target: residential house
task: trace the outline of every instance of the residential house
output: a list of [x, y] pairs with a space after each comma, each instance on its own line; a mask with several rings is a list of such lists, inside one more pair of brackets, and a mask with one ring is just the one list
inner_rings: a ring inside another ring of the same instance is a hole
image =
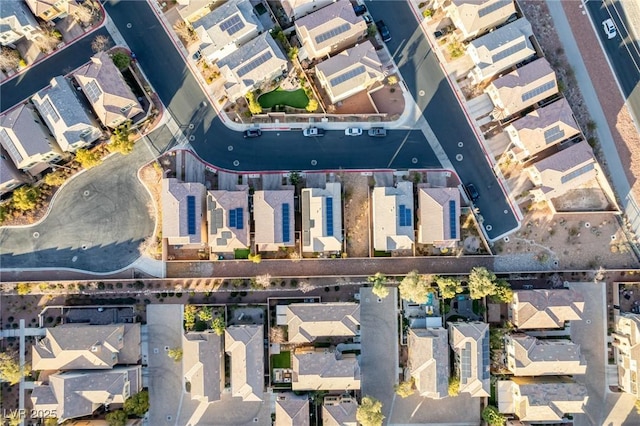
[[509, 380], [498, 380], [497, 385], [498, 410], [502, 413], [513, 413], [523, 422], [562, 422], [564, 417], [568, 414], [579, 414], [584, 413], [584, 408], [588, 399], [588, 393], [584, 384], [580, 384], [563, 377], [546, 377], [542, 378], [513, 378]]
[[281, 4], [284, 11], [291, 22], [301, 17], [309, 14], [334, 2], [336, 0], [282, 0]]
[[419, 221], [418, 228], [418, 242], [421, 244], [431, 244], [438, 248], [454, 248], [460, 240], [460, 191], [456, 188], [432, 188], [420, 185], [418, 187], [418, 205], [419, 209], [418, 216]]
[[344, 354], [335, 349], [323, 348], [297, 348], [291, 353], [293, 374], [292, 385], [292, 391], [317, 390], [337, 391], [356, 390], [360, 389], [360, 366], [355, 354]]
[[222, 337], [210, 332], [190, 332], [183, 335], [182, 342], [183, 357], [182, 362], [182, 371], [185, 383], [190, 384], [187, 388], [192, 400], [208, 403], [220, 400], [221, 391], [224, 387], [224, 357], [222, 353]]
[[0, 196], [5, 194], [11, 192], [18, 187], [28, 182], [28, 177], [19, 171], [14, 164], [5, 149], [0, 146]]
[[489, 324], [480, 322], [448, 322], [449, 331], [450, 345], [455, 354], [455, 360], [456, 376], [460, 378], [460, 387], [458, 391], [468, 393], [473, 397], [486, 397], [490, 396], [490, 375]]
[[275, 426], [310, 426], [310, 418], [309, 399], [307, 395], [297, 395], [291, 392], [277, 394], [276, 398], [275, 413]]
[[131, 89], [127, 84], [107, 52], [100, 52], [92, 57], [90, 62], [72, 74], [92, 106], [100, 121], [106, 126], [114, 129], [128, 121], [135, 121], [137, 116], [145, 113]]
[[217, 1], [215, 0], [177, 0], [177, 5], [176, 9], [181, 18], [187, 23], [192, 24], [211, 12]]
[[294, 247], [295, 241], [294, 193], [293, 189], [287, 189], [285, 190], [273, 190], [255, 191], [254, 196], [255, 243], [258, 251], [277, 251], [281, 247]]
[[[7, 152], [16, 167], [24, 171], [30, 171], [34, 174], [37, 167], [44, 171], [48, 163], [55, 163], [63, 159], [63, 151], [51, 136], [46, 126], [42, 123], [41, 119], [30, 105], [21, 105], [0, 117], [0, 143]], [[44, 168], [39, 167], [44, 163]]]
[[73, 12], [75, 8], [82, 7], [74, 0], [25, 0], [27, 5], [35, 16], [47, 22], [53, 21], [58, 18], [62, 18]]
[[631, 313], [622, 313], [615, 316], [615, 330], [612, 334], [613, 342], [613, 346], [615, 349], [618, 371], [619, 386], [622, 391], [629, 393], [640, 399], [640, 391], [638, 386], [638, 382], [640, 358], [640, 315]]
[[537, 187], [530, 191], [536, 201], [551, 200], [581, 186], [597, 177], [599, 168], [591, 148], [586, 141], [582, 141], [535, 163], [526, 169], [532, 182]]
[[202, 246], [206, 243], [203, 236], [202, 225], [204, 210], [203, 201], [206, 189], [203, 184], [196, 182], [182, 182], [174, 178], [162, 179], [161, 199], [162, 203], [162, 238], [167, 238], [170, 245]]
[[56, 327], [46, 328], [45, 336], [32, 347], [32, 370], [72, 370], [111, 369], [117, 364], [131, 365], [137, 364], [141, 357], [141, 331], [139, 323], [133, 323], [102, 325], [92, 325], [80, 323], [67, 323]]
[[554, 146], [581, 133], [579, 126], [566, 99], [564, 98], [531, 112], [525, 116], [511, 123], [504, 129], [512, 144], [509, 153], [512, 158], [522, 162], [545, 150]]
[[352, 337], [359, 335], [360, 331], [360, 307], [359, 303], [341, 302], [333, 302], [331, 303], [296, 303], [287, 305], [285, 309], [286, 323], [288, 327], [288, 342], [293, 343], [309, 343], [315, 341], [319, 337], [335, 337], [339, 336]]
[[3, 0], [0, 10], [0, 45], [4, 46], [11, 45], [25, 37], [30, 40], [34, 40], [40, 32], [39, 26], [35, 18], [27, 8], [25, 4], [22, 0]]
[[485, 90], [494, 104], [494, 109], [491, 113], [493, 120], [503, 120], [541, 101], [558, 93], [558, 89], [555, 73], [546, 59], [540, 58], [521, 67], [491, 82]]
[[375, 250], [384, 251], [399, 250], [404, 249], [408, 250], [412, 249], [414, 241], [414, 222], [413, 184], [409, 181], [402, 181], [397, 183], [395, 187], [374, 187], [372, 196], [373, 208], [373, 246]]
[[125, 400], [138, 393], [142, 388], [142, 377], [141, 366], [130, 366], [128, 367], [118, 367], [110, 370], [98, 371], [88, 371], [84, 370], [63, 372], [52, 374], [46, 378], [47, 382], [37, 382], [31, 394], [32, 409], [37, 412], [52, 412], [56, 414], [59, 423], [75, 418], [91, 415], [103, 406], [108, 405], [113, 409], [117, 408], [123, 404]]
[[322, 412], [323, 426], [357, 426], [357, 422], [356, 415], [358, 404], [356, 399], [349, 396], [325, 396], [322, 407]]
[[367, 34], [367, 25], [363, 18], [356, 15], [349, 0], [338, 0], [333, 3], [297, 20], [295, 24], [296, 33], [303, 46], [298, 53], [299, 58], [312, 60], [327, 57], [364, 40]]
[[511, 323], [518, 329], [531, 329], [560, 328], [564, 327], [566, 321], [572, 321], [581, 320], [585, 304], [582, 294], [573, 290], [565, 289], [556, 289], [552, 290], [514, 290], [513, 295], [513, 300], [508, 306], [508, 316]]
[[232, 396], [242, 398], [243, 401], [262, 401], [264, 388], [264, 346], [263, 325], [237, 325], [227, 327], [225, 331], [225, 351], [230, 356], [231, 368], [231, 392]]
[[192, 26], [201, 41], [200, 52], [207, 62], [213, 63], [235, 52], [238, 48], [254, 38], [264, 30], [254, 11], [250, 0], [230, 0], [225, 2], [200, 18], [192, 22]]
[[460, 31], [462, 36], [462, 40], [473, 38], [505, 22], [510, 16], [516, 12], [513, 0], [434, 0], [434, 7], [442, 7], [454, 24]]
[[449, 359], [448, 336], [447, 330], [443, 328], [436, 328], [416, 329], [410, 328], [407, 336], [408, 352], [408, 367], [418, 392], [422, 396], [437, 399], [448, 397]]
[[217, 190], [219, 191], [208, 191], [206, 201], [208, 231], [208, 240], [211, 253], [232, 253], [237, 249], [247, 249], [250, 244], [249, 213], [248, 196], [248, 188], [235, 191]]
[[270, 33], [264, 33], [256, 38], [250, 43], [244, 45], [218, 61], [217, 65], [225, 81], [224, 87], [229, 99], [234, 100], [246, 95], [250, 91], [260, 88], [262, 84], [286, 73], [288, 68], [289, 61], [273, 38]]
[[476, 66], [471, 70], [469, 76], [474, 84], [478, 84], [485, 80], [490, 78], [509, 68], [534, 56], [536, 52], [532, 42], [533, 33], [531, 25], [525, 18], [521, 18], [472, 41], [467, 45], [466, 52]]
[[331, 102], [336, 103], [363, 91], [385, 78], [382, 62], [373, 44], [368, 40], [364, 42], [345, 50], [318, 64], [315, 68], [317, 77], [322, 87], [326, 90]]
[[506, 363], [508, 370], [516, 376], [572, 375], [586, 374], [586, 362], [580, 351], [580, 345], [576, 344], [569, 340], [563, 339], [540, 339], [519, 332], [505, 336]]
[[326, 184], [325, 188], [305, 188], [301, 190], [302, 210], [302, 240], [303, 252], [311, 253], [334, 252], [341, 252], [343, 248], [342, 223], [342, 200], [340, 183], [332, 182]]
[[31, 100], [42, 117], [61, 148], [65, 151], [74, 152], [78, 149], [88, 147], [102, 136], [102, 132], [93, 118], [89, 115], [76, 95], [76, 91], [68, 80], [61, 75], [52, 79], [50, 87], [43, 89], [33, 96]]

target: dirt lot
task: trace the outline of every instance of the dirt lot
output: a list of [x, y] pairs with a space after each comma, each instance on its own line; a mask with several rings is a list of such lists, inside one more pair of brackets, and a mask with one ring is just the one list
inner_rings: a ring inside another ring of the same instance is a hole
[[368, 257], [369, 255], [369, 203], [369, 177], [363, 176], [359, 173], [342, 173], [338, 176], [343, 186], [344, 194], [344, 220], [346, 243], [346, 249], [348, 257]]

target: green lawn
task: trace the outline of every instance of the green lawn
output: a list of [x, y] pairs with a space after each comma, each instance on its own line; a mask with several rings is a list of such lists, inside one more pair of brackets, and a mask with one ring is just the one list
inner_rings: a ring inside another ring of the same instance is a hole
[[271, 369], [278, 368], [291, 368], [291, 359], [289, 351], [284, 351], [279, 354], [275, 355], [271, 355]]
[[248, 259], [248, 257], [250, 253], [250, 249], [235, 249], [234, 252], [234, 258], [237, 259]]
[[303, 89], [299, 89], [294, 91], [287, 91], [277, 88], [276, 90], [260, 95], [258, 99], [259, 104], [264, 108], [271, 108], [277, 105], [286, 105], [292, 107], [301, 109], [306, 107], [309, 101]]

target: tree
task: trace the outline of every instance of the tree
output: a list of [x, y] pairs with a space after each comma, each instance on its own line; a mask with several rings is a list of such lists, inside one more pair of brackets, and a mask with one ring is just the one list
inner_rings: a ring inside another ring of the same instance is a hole
[[23, 282], [22, 283], [18, 283], [16, 286], [16, 290], [19, 296], [20, 295], [26, 295], [30, 293], [31, 291], [31, 287], [29, 283]]
[[396, 394], [403, 398], [409, 397], [410, 396], [414, 394], [415, 390], [414, 385], [414, 381], [413, 376], [410, 380], [406, 381], [400, 383], [394, 387]]
[[44, 426], [57, 426], [58, 424], [58, 419], [54, 417], [48, 417], [44, 419]]
[[213, 315], [212, 308], [210, 307], [202, 307], [198, 312], [198, 318], [200, 321], [207, 322], [212, 320], [213, 319]]
[[184, 309], [184, 314], [183, 314], [185, 325], [184, 323], [185, 330], [190, 331], [194, 329], [195, 323], [197, 310], [196, 306], [192, 305], [186, 305]]
[[249, 254], [248, 256], [248, 260], [252, 261], [254, 263], [259, 264], [261, 261], [261, 254], [257, 253], [259, 254]]
[[[0, 352], [0, 379], [7, 382], [11, 385], [17, 384], [23, 376], [21, 372], [20, 366], [18, 360], [18, 354], [15, 352]], [[30, 369], [28, 365], [25, 365], [24, 370], [24, 375], [29, 374]]]
[[318, 109], [319, 105], [317, 100], [313, 98], [311, 98], [305, 108], [308, 112], [314, 112]]
[[634, 404], [637, 413], [640, 414], [640, 399], [638, 399], [637, 401], [636, 399], [635, 406]]
[[79, 22], [83, 25], [87, 25], [91, 23], [93, 19], [93, 12], [90, 5], [84, 4], [82, 6], [76, 7], [73, 13], [73, 17]]
[[124, 401], [124, 411], [129, 415], [134, 415], [138, 417], [143, 417], [149, 409], [149, 396], [148, 391], [144, 390], [139, 392], [128, 399]]
[[459, 377], [455, 376], [449, 377], [448, 394], [450, 396], [457, 396], [459, 393], [460, 381]]
[[491, 297], [494, 301], [505, 303], [510, 303], [513, 299], [513, 292], [509, 284], [506, 280], [500, 279], [496, 281], [495, 293]]
[[248, 103], [249, 111], [253, 114], [258, 114], [262, 113], [262, 108], [255, 98], [255, 94], [253, 92], [249, 92], [246, 94], [246, 98]]
[[385, 298], [390, 294], [389, 290], [386, 286], [388, 280], [386, 276], [379, 272], [374, 275], [367, 278], [368, 282], [373, 283], [372, 293], [381, 298]]
[[175, 362], [179, 362], [182, 360], [183, 356], [183, 349], [179, 347], [175, 347], [177, 348], [170, 348], [168, 352], [168, 356], [174, 360]]
[[37, 205], [38, 198], [40, 194], [40, 190], [37, 188], [29, 186], [22, 186], [14, 191], [12, 197], [12, 203], [15, 208], [22, 211], [29, 211], [35, 209]]
[[99, 153], [83, 148], [76, 150], [75, 156], [75, 160], [85, 169], [89, 169], [98, 165], [102, 163], [102, 160]]
[[377, 29], [375, 25], [373, 24], [369, 24], [367, 28], [367, 36], [371, 38], [375, 36], [377, 33]]
[[268, 274], [262, 274], [264, 275], [259, 275], [255, 277], [255, 286], [259, 288], [268, 288], [270, 285], [271, 280], [271, 276]]
[[45, 184], [56, 187], [62, 185], [66, 180], [66, 175], [63, 170], [59, 169], [45, 175], [43, 180]]
[[110, 142], [107, 146], [110, 152], [116, 153], [120, 153], [126, 155], [130, 153], [133, 149], [135, 142], [130, 138], [131, 134], [130, 127], [131, 123], [132, 122], [128, 121], [116, 128], [111, 136]]
[[186, 46], [188, 46], [192, 43], [198, 39], [198, 37], [194, 30], [184, 21], [180, 21], [173, 26], [176, 33]]
[[47, 26], [41, 26], [41, 32], [35, 37], [34, 42], [35, 46], [39, 48], [43, 53], [48, 53], [55, 49], [60, 42], [62, 38], [62, 36], [60, 32]]
[[419, 304], [423, 304], [427, 302], [428, 294], [431, 290], [431, 278], [427, 275], [420, 275], [417, 270], [409, 272], [401, 282], [398, 288], [399, 289], [401, 298], [407, 300], [412, 301]]
[[111, 57], [112, 60], [114, 64], [119, 70], [123, 70], [130, 66], [130, 62], [131, 64], [131, 59], [129, 55], [123, 52], [115, 52]]
[[309, 281], [302, 280], [304, 281], [300, 281], [298, 285], [298, 290], [302, 292], [303, 293], [307, 293], [312, 291], [317, 287], [313, 286]]
[[435, 276], [434, 280], [438, 287], [441, 296], [445, 299], [449, 299], [453, 298], [457, 294], [462, 292], [463, 288], [461, 282], [458, 278], [454, 277], [444, 276]]
[[394, 85], [398, 83], [398, 79], [397, 76], [393, 75], [392, 75], [387, 78], [387, 84], [392, 85]]
[[468, 278], [468, 284], [470, 292], [470, 299], [480, 299], [487, 296], [495, 294], [496, 290], [496, 282], [497, 278], [495, 274], [484, 267], [474, 267], [471, 271]]
[[362, 426], [381, 426], [385, 417], [382, 413], [382, 403], [376, 399], [370, 396], [363, 396], [361, 403], [358, 407], [356, 413], [356, 420], [361, 423]]
[[18, 51], [7, 47], [0, 47], [0, 70], [4, 70], [6, 71], [10, 70], [15, 69], [19, 66], [21, 58]]
[[491, 426], [503, 426], [506, 422], [506, 418], [500, 413], [496, 407], [489, 405], [483, 409], [482, 414], [482, 419], [486, 422]]
[[96, 53], [108, 50], [110, 46], [111, 43], [109, 38], [103, 35], [97, 35], [92, 42], [91, 46], [92, 50]]
[[127, 414], [122, 410], [116, 410], [106, 414], [105, 419], [109, 426], [125, 426], [127, 422], [128, 418]]
[[297, 59], [299, 50], [298, 47], [294, 47], [296, 46], [289, 48], [288, 55], [289, 59], [293, 61], [293, 60]]
[[221, 316], [219, 316], [214, 319], [212, 323], [212, 328], [216, 335], [220, 336], [223, 335], [226, 327], [224, 320]]

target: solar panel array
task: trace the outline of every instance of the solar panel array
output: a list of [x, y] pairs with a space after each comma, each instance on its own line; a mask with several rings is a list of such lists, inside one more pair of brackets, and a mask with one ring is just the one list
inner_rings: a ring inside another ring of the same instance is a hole
[[500, 9], [508, 4], [512, 3], [514, 1], [512, 0], [502, 0], [494, 3], [486, 7], [479, 10], [477, 15], [481, 18], [491, 13]]
[[60, 119], [60, 117], [53, 107], [51, 103], [48, 99], [45, 99], [41, 106], [43, 110], [44, 115], [49, 115], [54, 122], [57, 123]]
[[366, 72], [365, 66], [361, 65], [338, 76], [330, 79], [330, 83], [332, 86], [336, 86], [357, 76]]
[[90, 81], [85, 87], [86, 92], [89, 99], [91, 103], [93, 103], [97, 102], [101, 94], [103, 93], [95, 81]]
[[561, 183], [565, 183], [570, 181], [594, 169], [595, 168], [595, 164], [594, 163], [590, 163], [561, 177]]
[[485, 380], [490, 378], [490, 362], [489, 333], [488, 329], [483, 338], [482, 345], [482, 354], [483, 358], [482, 359], [483, 363], [482, 368], [482, 379]]
[[529, 91], [524, 93], [522, 96], [522, 101], [526, 101], [543, 93], [549, 90], [550, 90], [556, 86], [556, 84], [555, 80], [552, 80], [541, 85]]
[[282, 224], [283, 238], [283, 242], [290, 242], [290, 207], [289, 203], [282, 203]]
[[242, 77], [259, 66], [271, 59], [273, 56], [271, 52], [265, 52], [260, 55], [238, 69], [237, 74]]
[[564, 130], [560, 128], [560, 124], [549, 129], [544, 132], [544, 136], [546, 144], [549, 144], [554, 142], [560, 139], [564, 138], [565, 132]]
[[463, 381], [465, 381], [471, 377], [471, 359], [472, 355], [471, 350], [471, 343], [467, 342], [461, 351], [460, 362], [461, 373], [460, 378]]
[[196, 235], [196, 201], [195, 196], [187, 196], [187, 213], [188, 235]]
[[406, 226], [412, 226], [412, 210], [404, 205], [399, 205], [399, 210], [398, 214], [399, 218], [399, 226], [403, 227]]
[[19, 152], [10, 137], [8, 133], [4, 128], [0, 132], [0, 137], [4, 143], [7, 149], [11, 155], [17, 162], [21, 162], [23, 160], [23, 156]]
[[226, 31], [229, 35], [233, 35], [245, 27], [245, 25], [238, 15], [235, 15], [222, 22], [219, 26], [222, 31]]
[[229, 220], [228, 227], [233, 228], [235, 228], [239, 230], [242, 230], [244, 226], [243, 221], [243, 209], [241, 208], [237, 208], [229, 211]]
[[319, 44], [327, 40], [345, 32], [349, 30], [351, 26], [347, 23], [345, 23], [329, 31], [320, 34], [315, 37], [316, 44]]
[[450, 200], [449, 203], [449, 216], [450, 234], [450, 238], [454, 240], [457, 236], [457, 229], [456, 204], [455, 200]]
[[330, 237], [334, 235], [333, 220], [333, 197], [326, 197], [325, 200], [326, 205], [325, 206], [326, 235]]
[[492, 61], [494, 64], [505, 58], [525, 49], [526, 49], [527, 45], [526, 41], [522, 41], [501, 51], [493, 55], [492, 56]]

